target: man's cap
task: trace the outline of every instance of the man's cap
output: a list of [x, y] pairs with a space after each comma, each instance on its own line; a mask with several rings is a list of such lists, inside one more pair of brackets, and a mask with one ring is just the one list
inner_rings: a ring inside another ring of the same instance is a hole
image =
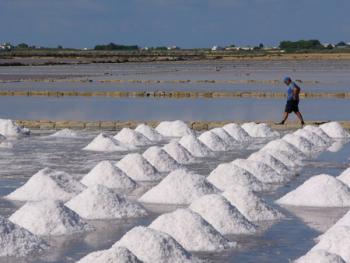
[[291, 78], [287, 76], [284, 78], [284, 82], [292, 81], [291, 80]]

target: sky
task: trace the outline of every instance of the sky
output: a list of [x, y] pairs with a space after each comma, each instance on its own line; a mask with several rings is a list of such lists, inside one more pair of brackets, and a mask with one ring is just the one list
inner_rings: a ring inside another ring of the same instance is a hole
[[350, 6], [350, 0], [215, 0], [0, 0], [0, 42], [9, 42], [16, 44], [24, 42], [33, 45], [55, 47], [59, 45], [76, 48], [90, 48], [98, 44], [114, 43], [144, 46], [166, 46], [175, 45], [185, 48], [220, 46], [234, 44], [240, 46], [248, 45], [253, 46], [263, 43], [268, 46], [276, 46], [282, 40], [317, 39], [326, 43], [350, 42], [350, 17], [348, 13]]

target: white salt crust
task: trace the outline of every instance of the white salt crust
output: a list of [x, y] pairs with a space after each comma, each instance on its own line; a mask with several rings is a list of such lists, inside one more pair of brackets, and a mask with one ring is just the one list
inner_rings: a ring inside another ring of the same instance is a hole
[[291, 179], [293, 174], [284, 163], [277, 159], [271, 155], [265, 152], [260, 151], [252, 154], [246, 159], [249, 160], [250, 160], [263, 163], [271, 167], [272, 168], [287, 179]]
[[259, 138], [274, 137], [278, 137], [280, 136], [279, 132], [272, 130], [267, 124], [263, 123], [257, 124], [253, 122], [249, 122], [251, 123], [244, 123], [241, 127], [252, 137]]
[[78, 137], [78, 135], [76, 131], [66, 128], [67, 129], [63, 129], [58, 131], [53, 134], [50, 135], [50, 137], [65, 138], [74, 138]]
[[218, 136], [228, 145], [230, 149], [233, 149], [237, 146], [238, 142], [238, 141], [231, 136], [225, 129], [221, 128], [216, 128], [209, 130], [214, 133]]
[[329, 142], [333, 141], [333, 139], [319, 127], [310, 125], [306, 125], [303, 129], [314, 133], [321, 137], [324, 140]]
[[294, 156], [295, 156], [296, 159], [301, 159], [299, 160], [305, 159], [308, 157], [300, 150], [297, 147], [286, 141], [281, 139], [276, 139], [278, 140], [274, 140], [266, 144], [261, 150], [264, 150], [268, 149], [281, 151], [286, 152]]
[[350, 136], [350, 134], [342, 127], [340, 123], [336, 122], [329, 122], [331, 123], [326, 123], [319, 126], [326, 134], [332, 138], [349, 138]]
[[330, 145], [330, 141], [329, 140], [327, 141], [322, 138], [315, 133], [312, 132], [305, 129], [300, 129], [294, 132], [294, 134], [298, 136], [302, 137], [311, 142], [315, 146], [324, 148]]
[[339, 255], [327, 252], [326, 250], [316, 250], [308, 252], [306, 255], [305, 255], [294, 261], [294, 263], [346, 263]]
[[293, 134], [286, 134], [282, 139], [293, 145], [305, 154], [310, 156], [311, 155], [317, 151], [317, 150], [314, 144], [313, 144], [309, 141], [303, 137]]
[[210, 150], [215, 151], [226, 151], [230, 150], [231, 146], [218, 136], [218, 135], [211, 131], [207, 131], [203, 133], [197, 138], [201, 141], [201, 142], [207, 146]]
[[164, 121], [159, 124], [156, 128], [156, 131], [162, 135], [166, 137], [181, 137], [192, 134], [194, 135], [194, 131], [190, 129], [187, 125], [187, 124], [182, 121], [178, 120], [174, 121]]
[[142, 263], [134, 254], [127, 249], [123, 247], [113, 247], [107, 250], [96, 251], [91, 253], [80, 259], [77, 263]]
[[240, 142], [247, 142], [253, 139], [240, 125], [233, 123], [231, 123], [224, 126], [223, 127], [224, 130], [237, 141]]
[[182, 137], [179, 141], [180, 145], [181, 145], [185, 148], [195, 157], [209, 157], [214, 156], [214, 152], [207, 146], [193, 135], [189, 135]]
[[142, 134], [136, 131], [129, 128], [123, 128], [118, 134], [113, 137], [115, 139], [126, 145], [139, 146], [143, 146], [152, 144], [152, 142], [146, 137]]
[[179, 163], [182, 164], [189, 164], [195, 162], [195, 157], [192, 156], [190, 152], [177, 142], [173, 141], [171, 141], [171, 142], [163, 146], [163, 149], [175, 160]]
[[26, 128], [21, 127], [12, 120], [8, 119], [0, 119], [0, 134], [7, 137], [16, 137], [30, 134], [30, 130]]
[[160, 172], [168, 172], [181, 168], [181, 165], [175, 160], [164, 150], [158, 146], [154, 146], [149, 148], [143, 153], [143, 157], [150, 163]]
[[348, 168], [344, 171], [337, 177], [336, 178], [341, 181], [349, 187], [350, 187], [350, 167]]
[[127, 151], [131, 149], [130, 145], [125, 145], [112, 137], [107, 135], [103, 133], [101, 133], [92, 140], [83, 150], [101, 152], [108, 152], [123, 151]]
[[154, 129], [151, 127], [145, 124], [141, 124], [136, 127], [135, 131], [140, 133], [150, 140], [150, 141], [157, 142], [164, 140], [164, 137]]

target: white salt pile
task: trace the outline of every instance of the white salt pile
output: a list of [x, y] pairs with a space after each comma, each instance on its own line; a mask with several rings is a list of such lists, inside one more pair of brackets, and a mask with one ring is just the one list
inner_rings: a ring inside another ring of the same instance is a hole
[[264, 184], [260, 181], [248, 171], [232, 163], [221, 163], [208, 175], [207, 180], [220, 190], [224, 191], [234, 185], [239, 185], [244, 187], [249, 188], [255, 191], [264, 191]]
[[224, 130], [232, 137], [237, 141], [240, 142], [246, 142], [251, 140], [252, 138], [242, 127], [237, 124], [233, 123], [231, 123], [224, 126], [223, 127]]
[[187, 125], [187, 124], [182, 121], [178, 120], [174, 121], [164, 121], [159, 124], [156, 128], [156, 131], [162, 135], [166, 137], [181, 137], [192, 134], [193, 136], [194, 134], [194, 133]]
[[0, 143], [0, 150], [1, 148], [4, 149], [12, 149], [14, 146], [12, 142], [6, 140], [1, 142]]
[[339, 180], [330, 175], [322, 174], [310, 178], [297, 188], [276, 201], [277, 203], [287, 205], [300, 206], [323, 207], [350, 207], [350, 188]]
[[6, 140], [6, 137], [0, 134], [0, 143], [1, 143]]
[[341, 218], [331, 227], [322, 235], [317, 238], [319, 240], [325, 235], [327, 235], [334, 231], [338, 231], [335, 229], [338, 228], [340, 226], [346, 226], [350, 227], [350, 210]]
[[76, 196], [66, 203], [67, 208], [68, 207], [77, 213], [82, 217], [88, 219], [103, 219], [126, 218], [132, 218], [141, 217], [147, 215], [146, 210], [140, 205], [127, 200], [126, 198], [118, 194], [111, 189], [101, 185], [96, 185], [88, 188]]
[[280, 161], [285, 164], [288, 168], [295, 169], [304, 165], [302, 160], [293, 154], [289, 153], [285, 151], [281, 151], [276, 149], [261, 149], [259, 152], [263, 154], [271, 155], [272, 156], [276, 159]]
[[311, 143], [311, 142], [304, 138], [296, 135], [294, 134], [286, 134], [282, 139], [289, 143], [293, 145], [305, 154], [308, 155], [309, 155], [315, 152], [318, 149], [315, 149], [315, 145]]
[[329, 137], [334, 138], [346, 138], [350, 137], [350, 134], [342, 127], [340, 123], [336, 122], [328, 122], [330, 123], [326, 123], [319, 126]]
[[112, 247], [111, 249], [93, 252], [84, 257], [77, 262], [78, 263], [142, 263], [134, 254], [127, 249], [123, 247]]
[[109, 188], [122, 189], [133, 189], [136, 187], [136, 183], [128, 176], [121, 170], [108, 161], [102, 161], [95, 166], [86, 176], [84, 176], [80, 182], [87, 186], [91, 186], [100, 184], [105, 186]]
[[279, 173], [285, 177], [288, 177], [285, 179], [290, 179], [293, 174], [284, 163], [274, 157], [270, 154], [266, 152], [262, 151], [258, 151], [260, 152], [256, 152], [250, 155], [247, 159], [250, 160], [263, 163], [269, 166]]
[[56, 133], [50, 135], [51, 137], [66, 138], [74, 138], [78, 137], [78, 135], [76, 131], [66, 128], [56, 132]]
[[281, 139], [277, 139], [266, 144], [261, 150], [271, 149], [272, 150], [282, 151], [287, 153], [293, 156], [294, 158], [299, 159], [301, 160], [306, 158], [306, 155], [300, 150], [297, 147], [286, 141]]
[[209, 157], [214, 155], [213, 151], [210, 150], [204, 143], [199, 140], [193, 135], [186, 135], [180, 139], [179, 143], [186, 149], [195, 157]]
[[161, 148], [157, 146], [154, 146], [149, 148], [143, 153], [143, 157], [150, 163], [160, 172], [168, 172], [172, 171], [181, 167], [181, 165], [170, 156], [166, 151]]
[[349, 187], [350, 187], [350, 168], [347, 169], [340, 174], [337, 178], [337, 179], [341, 181]]
[[116, 164], [118, 168], [119, 168], [130, 177], [134, 180], [137, 181], [156, 181], [161, 179], [162, 175], [158, 173], [158, 171], [141, 155], [137, 153], [133, 153], [127, 155], [123, 158]]
[[49, 199], [56, 200], [60, 200], [65, 201], [70, 199], [85, 189], [84, 185], [77, 181], [71, 176], [64, 172], [54, 170], [47, 168], [41, 170], [32, 176], [25, 184], [6, 196], [7, 199], [22, 201], [37, 201]]
[[319, 127], [310, 125], [306, 125], [303, 129], [311, 132], [316, 134], [322, 138], [324, 140], [328, 142], [328, 141], [332, 141], [333, 139], [329, 136]]
[[61, 202], [52, 200], [44, 200], [46, 201], [32, 202], [28, 202], [15, 212], [9, 219], [12, 222], [19, 225], [24, 228], [37, 235], [42, 235], [46, 236], [51, 235], [66, 235], [85, 232], [94, 230], [94, 228], [81, 219], [76, 213], [67, 207]]
[[228, 200], [222, 196], [215, 194], [210, 194], [202, 197], [193, 202], [189, 207], [192, 210], [197, 213], [201, 216], [217, 230], [223, 235], [238, 234], [253, 234], [257, 232], [257, 227], [249, 221], [240, 213], [236, 207], [232, 206]]
[[221, 194], [234, 206], [250, 221], [256, 221], [275, 220], [280, 219], [284, 217], [279, 211], [267, 204], [264, 200], [260, 198], [252, 191], [248, 189], [244, 189], [243, 187], [233, 187]]
[[23, 257], [32, 254], [37, 254], [48, 248], [48, 245], [40, 238], [31, 233], [25, 229], [11, 222], [7, 219], [1, 216], [0, 217], [0, 257], [12, 256], [13, 257]]
[[327, 141], [325, 140], [321, 137], [317, 135], [317, 134], [307, 130], [303, 129], [300, 129], [293, 133], [296, 135], [304, 138], [309, 141], [314, 145], [318, 147], [326, 147], [330, 145], [330, 141]]
[[213, 185], [208, 182], [204, 176], [192, 173], [187, 171], [183, 169], [179, 169], [172, 172], [166, 177], [157, 185], [152, 188], [139, 198], [139, 201], [147, 203], [177, 204], [190, 204], [196, 199], [204, 195], [215, 193], [219, 192]]
[[231, 146], [213, 132], [211, 131], [207, 131], [203, 133], [197, 138], [201, 141], [201, 142], [205, 144], [207, 147], [213, 151], [226, 151], [230, 150]]
[[175, 240], [181, 244], [186, 250], [192, 251], [209, 252], [220, 251], [235, 246], [236, 243], [230, 242], [224, 237], [211, 225], [198, 214], [188, 209], [178, 209], [173, 212], [161, 215], [152, 222], [149, 227], [156, 230], [164, 232], [175, 238]]
[[140, 133], [150, 140], [154, 142], [158, 142], [164, 140], [164, 137], [154, 129], [151, 127], [145, 124], [141, 124], [136, 127], [135, 131]]
[[178, 142], [172, 141], [171, 142], [163, 146], [163, 149], [175, 160], [179, 163], [182, 164], [189, 164], [194, 162], [195, 160], [188, 150], [187, 150], [181, 145]]
[[152, 142], [150, 140], [140, 133], [129, 128], [123, 128], [118, 134], [113, 137], [115, 139], [126, 145], [139, 146], [143, 146], [152, 144]]
[[6, 119], [0, 119], [0, 134], [7, 137], [17, 137], [23, 135], [28, 135], [30, 134], [30, 130], [26, 128], [21, 127], [12, 120]]
[[346, 263], [339, 255], [327, 252], [326, 250], [316, 250], [308, 252], [305, 256], [303, 256], [293, 262], [295, 263]]
[[90, 142], [83, 150], [93, 151], [102, 152], [124, 151], [128, 151], [132, 148], [123, 144], [114, 138], [103, 133], [101, 133]]
[[278, 137], [280, 136], [279, 132], [272, 130], [267, 124], [263, 123], [258, 124], [253, 122], [249, 122], [251, 123], [244, 123], [241, 127], [252, 137], [259, 137], [263, 138], [268, 137]]
[[224, 142], [230, 146], [230, 149], [234, 149], [237, 144], [239, 142], [235, 139], [227, 132], [222, 128], [216, 128], [209, 130], [219, 136]]
[[174, 238], [167, 234], [153, 229], [140, 226], [135, 227], [128, 232], [117, 242], [113, 246], [113, 248], [120, 247], [124, 247], [131, 251], [135, 256], [143, 262], [148, 263], [162, 262], [173, 263], [180, 263], [178, 262], [188, 263], [199, 262], [199, 260], [194, 257], [181, 246]]

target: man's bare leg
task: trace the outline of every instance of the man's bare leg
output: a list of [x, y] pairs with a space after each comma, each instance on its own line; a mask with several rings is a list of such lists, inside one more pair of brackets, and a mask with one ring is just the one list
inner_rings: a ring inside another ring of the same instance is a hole
[[288, 112], [284, 112], [283, 120], [279, 123], [278, 124], [284, 125], [285, 121], [288, 119], [289, 113]]
[[296, 114], [298, 118], [301, 122], [302, 126], [303, 125], [305, 124], [301, 113], [299, 112], [294, 113]]

